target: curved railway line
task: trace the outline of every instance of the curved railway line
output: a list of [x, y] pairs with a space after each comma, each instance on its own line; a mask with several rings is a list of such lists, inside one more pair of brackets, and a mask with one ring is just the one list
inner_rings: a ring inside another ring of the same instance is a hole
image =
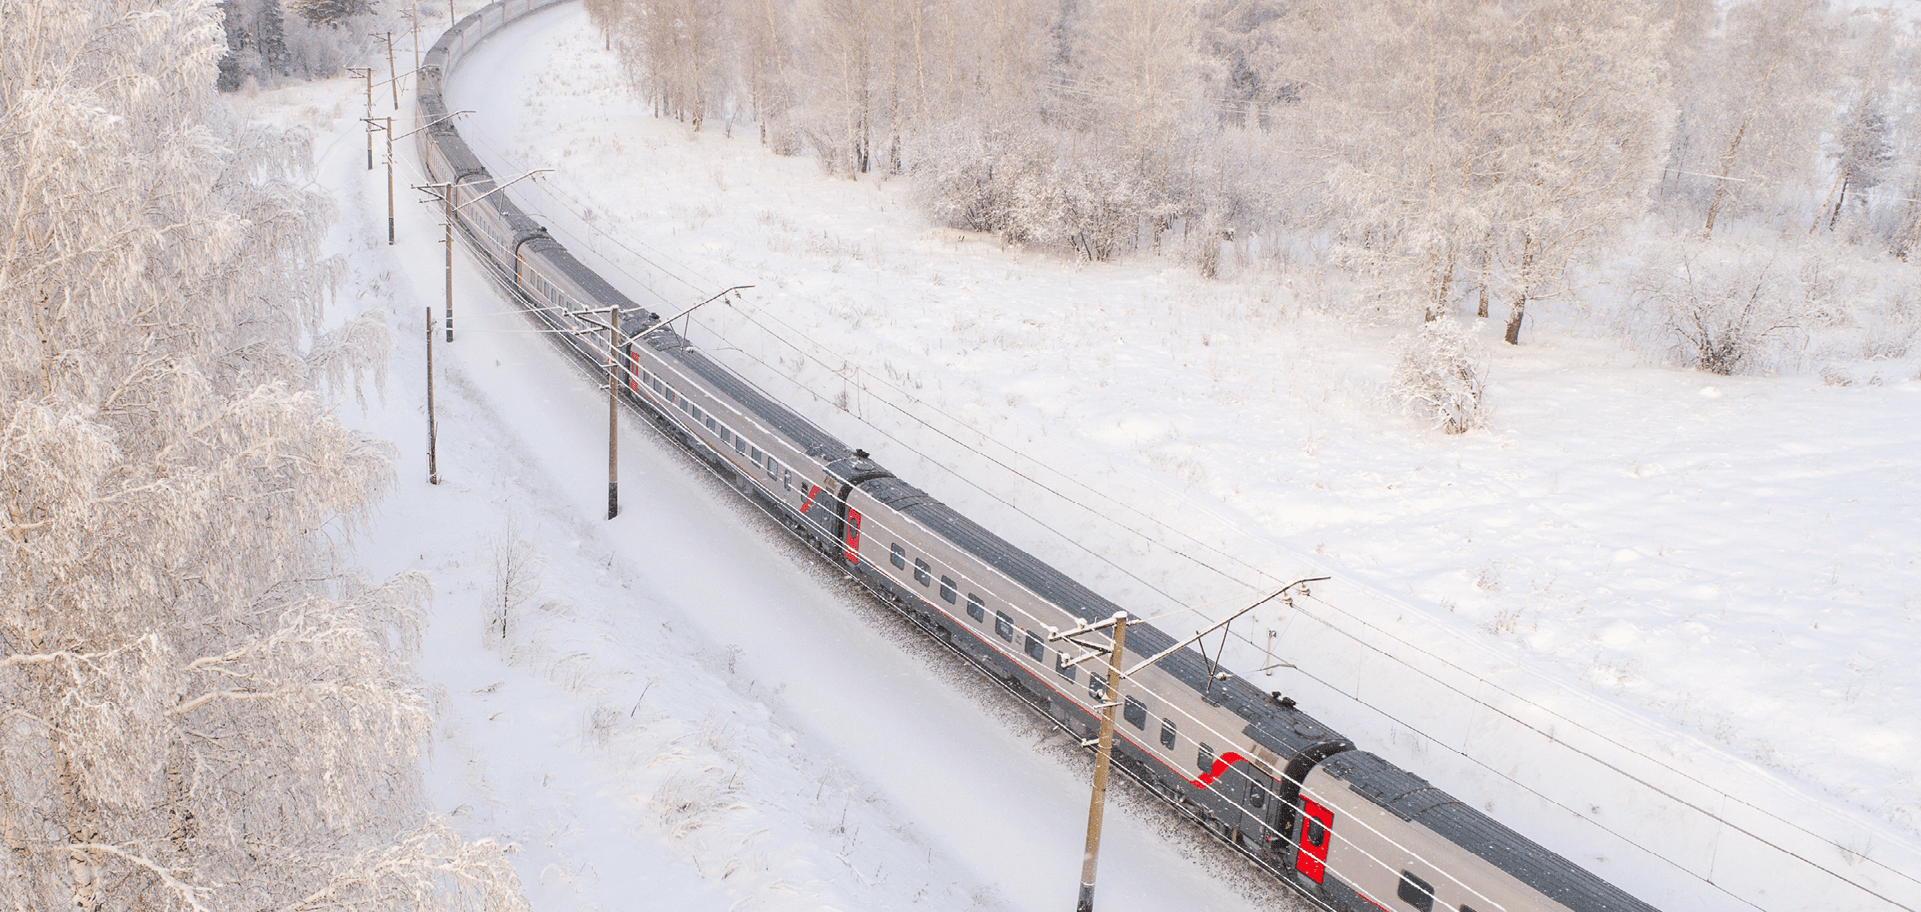
[[577, 259], [512, 201], [455, 129], [443, 98], [443, 81], [468, 50], [509, 23], [566, 0], [503, 0], [463, 18], [427, 52], [417, 77], [418, 155], [429, 179], [442, 187], [462, 240], [502, 292], [543, 327], [583, 371], [610, 378], [618, 398], [838, 569], [1073, 737], [1091, 739], [1103, 707], [1116, 706], [1115, 761], [1120, 769], [1319, 906], [1337, 910], [1649, 912], [1654, 908], [1356, 744], [1278, 693], [1266, 693], [1150, 623], [1128, 625], [1122, 683], [1110, 692], [1103, 672], [1116, 605], [920, 490], [725, 368]]

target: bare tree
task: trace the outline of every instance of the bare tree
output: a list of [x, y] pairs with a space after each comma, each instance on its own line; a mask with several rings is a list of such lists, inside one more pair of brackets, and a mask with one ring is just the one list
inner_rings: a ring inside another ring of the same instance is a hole
[[217, 9], [202, 2], [12, 2], [0, 42], [0, 272], [0, 834], [0, 906], [151, 909], [518, 908], [518, 886], [495, 846], [467, 843], [425, 815], [417, 759], [431, 722], [412, 675], [420, 581], [408, 578], [368, 587], [337, 568], [329, 541], [350, 530], [390, 479], [386, 447], [343, 428], [316, 387], [317, 376], [369, 366], [383, 353], [317, 333], [337, 264], [316, 260], [328, 204], [305, 190], [306, 140], [235, 124], [213, 94], [224, 39]]

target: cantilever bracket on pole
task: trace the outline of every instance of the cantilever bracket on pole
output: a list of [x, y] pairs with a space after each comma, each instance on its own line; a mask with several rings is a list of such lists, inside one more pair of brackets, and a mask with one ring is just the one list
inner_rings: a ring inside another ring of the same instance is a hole
[[[472, 199], [455, 206], [453, 211], [457, 211], [496, 193], [517, 182], [536, 175], [546, 173], [552, 173], [554, 169], [536, 169], [524, 173]], [[466, 181], [453, 182], [459, 186], [465, 186]]]
[[1215, 631], [1225, 627], [1234, 620], [1275, 598], [1282, 596], [1290, 590], [1308, 583], [1322, 581], [1331, 577], [1322, 576], [1297, 580], [1234, 612], [1221, 620], [1143, 661], [1122, 673], [1124, 677], [1131, 677], [1143, 669], [1150, 666]]
[[473, 114], [473, 110], [463, 110], [449, 113], [442, 116], [409, 132], [395, 136], [396, 141], [404, 139], [452, 118], [465, 114]]

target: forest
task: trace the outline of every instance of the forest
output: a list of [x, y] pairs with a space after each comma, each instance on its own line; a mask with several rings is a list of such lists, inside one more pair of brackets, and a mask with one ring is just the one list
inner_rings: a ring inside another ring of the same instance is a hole
[[[1610, 334], [1673, 363], [1721, 374], [1778, 372], [1905, 354], [1921, 323], [1910, 293], [1892, 284], [1921, 238], [1921, 162], [1915, 155], [1918, 45], [1912, 24], [1890, 10], [1798, 0], [1521, 0], [1517, 2], [1201, 0], [586, 0], [591, 15], [656, 113], [702, 130], [755, 129], [774, 152], [813, 155], [834, 174], [908, 176], [929, 218], [1095, 262], [1139, 254], [1173, 257], [1206, 279], [1310, 262], [1335, 267], [1345, 288], [1336, 306], [1372, 322], [1427, 324], [1409, 345], [1416, 374], [1474, 373], [1471, 343], [1443, 317], [1497, 319], [1505, 342], [1521, 344], [1540, 309], [1561, 306], [1576, 331]], [[1474, 419], [1456, 414], [1442, 423], [1457, 431]]]
[[392, 445], [346, 428], [334, 412], [335, 397], [377, 381], [390, 349], [381, 315], [329, 323], [326, 315], [343, 263], [320, 252], [334, 206], [312, 183], [312, 135], [244, 121], [216, 94], [224, 43], [222, 9], [201, 0], [11, 0], [0, 5], [0, 309], [0, 866], [0, 905], [12, 909], [524, 909], [516, 878], [495, 842], [471, 842], [426, 808], [420, 763], [434, 720], [415, 667], [426, 581], [416, 573], [369, 581], [350, 565], [352, 535], [392, 483]]

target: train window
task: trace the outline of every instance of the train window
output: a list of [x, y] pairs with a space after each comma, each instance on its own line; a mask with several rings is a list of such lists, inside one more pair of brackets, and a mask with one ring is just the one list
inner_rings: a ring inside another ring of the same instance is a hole
[[1163, 719], [1159, 735], [1159, 739], [1163, 748], [1171, 749], [1175, 746], [1176, 736], [1176, 725], [1171, 719]]
[[1002, 639], [1012, 642], [1014, 626], [1011, 616], [1005, 612], [996, 611], [995, 631]]
[[930, 564], [923, 559], [916, 558], [914, 561], [914, 570], [913, 577], [915, 582], [924, 586], [931, 584]]
[[1076, 674], [1076, 670], [1075, 666], [1071, 665], [1067, 656], [1064, 652], [1056, 654], [1055, 670], [1063, 677], [1070, 681], [1075, 680]]
[[689, 403], [687, 411], [697, 425], [703, 421], [704, 415], [703, 411], [696, 405]]
[[890, 563], [897, 569], [902, 569], [906, 568], [905, 550], [902, 545], [896, 543], [890, 546]]
[[955, 581], [950, 577], [943, 575], [940, 579], [939, 595], [945, 601], [951, 604], [956, 602], [957, 598], [957, 590]]
[[762, 452], [756, 447], [750, 447], [750, 454], [749, 458], [751, 462], [757, 466], [761, 464], [763, 456]]
[[1123, 703], [1123, 712], [1124, 720], [1138, 729], [1144, 730], [1147, 718], [1147, 713], [1145, 705], [1141, 700], [1131, 696], [1126, 696]]
[[1037, 662], [1044, 662], [1046, 650], [1041, 639], [1031, 632], [1026, 635], [1024, 643], [1024, 651]]
[[783, 467], [781, 480], [784, 488], [790, 491], [793, 489], [792, 478], [792, 470]]
[[705, 415], [704, 424], [710, 432], [715, 431], [717, 422], [712, 413]]
[[1432, 886], [1405, 869], [1401, 874], [1396, 896], [1401, 900], [1420, 912], [1432, 912], [1434, 901], [1434, 891]]
[[970, 592], [967, 596], [967, 613], [975, 622], [982, 622], [985, 618], [985, 604], [982, 598]]
[[1248, 787], [1247, 802], [1250, 807], [1257, 809], [1264, 808], [1267, 797], [1266, 789], [1258, 782], [1250, 781]]
[[1307, 820], [1305, 830], [1303, 834], [1304, 843], [1312, 848], [1319, 849], [1326, 847], [1328, 831], [1325, 824], [1318, 819], [1311, 817]]
[[723, 446], [731, 444], [733, 440], [732, 430], [722, 425], [719, 429], [719, 435]]
[[743, 437], [736, 435], [734, 439], [734, 447], [739, 455], [746, 455], [748, 452], [748, 445]]
[[1089, 671], [1088, 692], [1090, 698], [1096, 701], [1103, 701], [1107, 692], [1107, 684], [1105, 679], [1098, 669]]
[[765, 460], [764, 467], [766, 474], [770, 481], [779, 479], [778, 473], [779, 468], [777, 463], [770, 452]]
[[1203, 742], [1199, 744], [1196, 766], [1203, 773], [1211, 773], [1215, 760], [1215, 751], [1209, 744]]

